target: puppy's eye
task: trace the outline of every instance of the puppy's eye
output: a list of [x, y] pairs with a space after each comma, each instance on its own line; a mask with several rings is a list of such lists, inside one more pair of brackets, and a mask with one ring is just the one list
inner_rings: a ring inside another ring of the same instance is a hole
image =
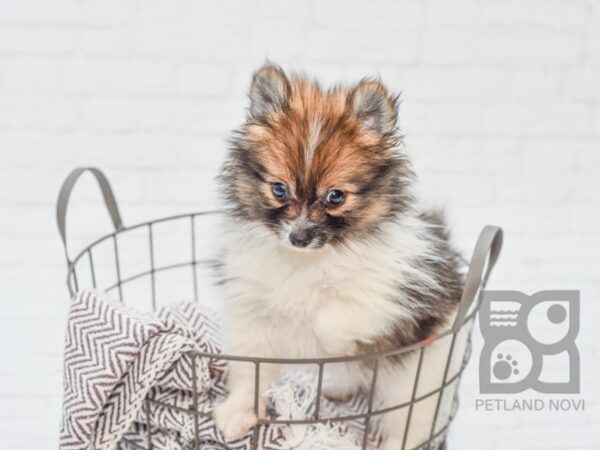
[[342, 190], [333, 189], [328, 192], [325, 198], [325, 203], [327, 206], [331, 206], [333, 207], [338, 206], [342, 204], [345, 198], [345, 194]]
[[280, 182], [276, 182], [272, 184], [272, 192], [275, 197], [280, 200], [287, 200], [289, 196], [289, 190], [286, 184]]

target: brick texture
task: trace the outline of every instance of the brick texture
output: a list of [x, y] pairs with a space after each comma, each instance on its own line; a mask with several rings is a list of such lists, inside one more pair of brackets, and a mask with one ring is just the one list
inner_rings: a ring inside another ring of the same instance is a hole
[[[225, 153], [227, 132], [241, 122], [247, 102], [246, 92], [252, 71], [267, 58], [318, 77], [325, 84], [356, 81], [367, 75], [381, 76], [394, 91], [402, 91], [400, 123], [420, 181], [419, 190], [432, 203], [447, 208], [458, 246], [468, 253], [482, 224], [495, 223], [506, 228], [506, 246], [492, 286], [529, 292], [552, 288], [582, 289], [582, 322], [579, 336], [585, 413], [476, 413], [473, 403], [477, 393], [477, 352], [481, 342], [476, 330], [474, 359], [463, 380], [461, 409], [451, 435], [451, 449], [598, 449], [600, 333], [595, 321], [600, 313], [600, 4], [595, 0], [425, 0], [324, 1], [229, 0], [209, 3], [192, 0], [0, 0], [0, 282], [4, 297], [0, 323], [0, 449], [56, 448], [61, 400], [61, 355], [67, 295], [64, 284], [65, 266], [54, 218], [54, 205], [60, 183], [72, 167], [91, 164], [103, 168], [112, 180], [126, 224], [150, 218], [215, 207], [217, 194], [213, 179]], [[111, 228], [95, 186], [86, 178], [73, 197], [69, 222], [70, 248], [74, 251]]]

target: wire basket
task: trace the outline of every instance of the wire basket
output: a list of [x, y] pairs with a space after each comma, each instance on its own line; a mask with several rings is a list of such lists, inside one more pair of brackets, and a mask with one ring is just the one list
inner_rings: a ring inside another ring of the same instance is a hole
[[[445, 332], [409, 346], [378, 353], [319, 359], [265, 358], [195, 352], [189, 352], [193, 368], [197, 358], [228, 361], [245, 362], [254, 366], [254, 408], [258, 412], [261, 365], [299, 365], [313, 367], [316, 371], [316, 400], [313, 417], [298, 419], [260, 419], [253, 430], [252, 449], [258, 448], [258, 430], [261, 425], [306, 425], [353, 421], [363, 421], [364, 426], [360, 443], [363, 450], [369, 446], [369, 432], [378, 417], [395, 413], [399, 419], [397, 426], [404, 428], [401, 450], [424, 448], [443, 448], [448, 430], [458, 408], [458, 386], [471, 352], [471, 332], [479, 304], [478, 293], [485, 285], [502, 247], [502, 229], [486, 225], [478, 238], [466, 276], [464, 289], [453, 326]], [[124, 225], [112, 190], [106, 176], [97, 168], [77, 168], [66, 178], [61, 188], [57, 204], [57, 220], [68, 266], [67, 285], [71, 296], [84, 287], [116, 292], [121, 301], [147, 308], [149, 301], [152, 310], [156, 310], [163, 292], [169, 292], [177, 286], [179, 296], [198, 301], [211, 286], [210, 268], [214, 261], [206, 257], [203, 245], [207, 220], [218, 215], [218, 211], [183, 214], [149, 221], [130, 226]], [[77, 180], [86, 171], [90, 172], [98, 182], [115, 231], [96, 239], [71, 259], [67, 249], [66, 216], [69, 197]], [[324, 416], [320, 410], [324, 371], [329, 364], [368, 362], [373, 369], [365, 409], [362, 413], [340, 416]], [[373, 399], [378, 379], [378, 369], [384, 360], [413, 352], [418, 360], [409, 398], [399, 404], [378, 408]], [[175, 225], [179, 230], [176, 237], [182, 242], [181, 251], [167, 263], [161, 263], [157, 250], [162, 241], [156, 229], [164, 225]], [[434, 344], [445, 348], [445, 357], [438, 369], [439, 373], [435, 383], [424, 384], [423, 379], [425, 355]], [[194, 386], [190, 386], [194, 408], [182, 412], [192, 415], [195, 426], [194, 449], [204, 448], [198, 433], [199, 419], [210, 414], [198, 410], [198, 395]], [[413, 440], [410, 436], [416, 410], [428, 404], [425, 415], [428, 421], [424, 427], [421, 416], [418, 434]], [[137, 249], [123, 249], [125, 237], [133, 234], [137, 236]], [[154, 449], [149, 430], [146, 447], [132, 441], [126, 443], [135, 448], [150, 450]], [[168, 408], [182, 409], [147, 398], [145, 410], [149, 413], [152, 403]], [[141, 270], [131, 271], [125, 267], [128, 259], [136, 259]], [[143, 293], [132, 294], [132, 285], [143, 286]], [[106, 276], [98, 276], [101, 265]], [[177, 277], [162, 277], [166, 274], [177, 274]]]

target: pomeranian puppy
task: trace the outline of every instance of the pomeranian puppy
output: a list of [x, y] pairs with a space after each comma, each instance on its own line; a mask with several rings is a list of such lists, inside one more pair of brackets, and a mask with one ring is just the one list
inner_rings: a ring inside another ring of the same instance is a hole
[[[450, 327], [463, 287], [459, 258], [449, 243], [445, 225], [439, 215], [421, 212], [411, 189], [414, 178], [409, 161], [400, 149], [401, 139], [396, 125], [398, 101], [378, 80], [366, 79], [354, 86], [323, 90], [317, 82], [296, 75], [289, 77], [278, 67], [268, 64], [255, 73], [250, 90], [250, 107], [245, 124], [233, 134], [230, 151], [219, 179], [230, 210], [224, 227], [225, 241], [219, 268], [226, 295], [225, 328], [229, 354], [268, 357], [333, 357], [386, 351], [419, 342]], [[238, 362], [230, 365], [228, 398], [214, 409], [214, 417], [219, 428], [229, 440], [243, 436], [257, 421], [254, 411], [255, 366]], [[379, 363], [374, 408], [388, 408], [411, 400], [419, 352], [393, 355]], [[428, 439], [436, 400], [432, 395], [427, 406], [412, 409], [409, 440], [404, 437], [408, 408], [399, 408], [382, 415], [383, 448], [396, 449]], [[323, 394], [341, 400], [370, 387], [374, 365], [372, 361], [325, 365]], [[428, 348], [419, 379], [419, 393], [440, 386], [448, 347]], [[259, 416], [265, 413], [264, 394], [278, 369], [273, 365], [261, 365]]]

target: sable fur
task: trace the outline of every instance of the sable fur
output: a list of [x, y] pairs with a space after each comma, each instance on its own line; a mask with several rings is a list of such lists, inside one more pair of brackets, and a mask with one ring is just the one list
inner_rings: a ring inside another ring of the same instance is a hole
[[[379, 81], [367, 79], [352, 87], [335, 87], [325, 91], [315, 82], [299, 76], [287, 77], [280, 68], [268, 64], [255, 74], [250, 91], [250, 107], [246, 123], [234, 133], [220, 180], [230, 215], [224, 226], [225, 238], [219, 269], [226, 295], [226, 331], [231, 353], [276, 357], [326, 357], [387, 350], [418, 342], [441, 331], [450, 323], [460, 298], [462, 282], [458, 255], [451, 247], [441, 214], [421, 211], [411, 191], [414, 176], [407, 157], [401, 152], [399, 131], [396, 126], [398, 100]], [[218, 426], [230, 437], [239, 436], [257, 421], [253, 411], [253, 371], [241, 364], [232, 364], [229, 383], [230, 397], [214, 411]], [[409, 392], [414, 379], [401, 380], [414, 370], [415, 354], [387, 359], [383, 365], [377, 401], [383, 407], [399, 403]], [[325, 378], [333, 381], [323, 392], [333, 397], [344, 397], [369, 386], [371, 366], [362, 364], [326, 366]], [[398, 411], [383, 418], [387, 448], [392, 448], [404, 439], [398, 424], [406, 412]], [[310, 230], [311, 242], [306, 251], [293, 248], [288, 242], [293, 229], [300, 227]], [[426, 358], [431, 369], [430, 384], [443, 360], [441, 344], [430, 349]], [[342, 204], [333, 208], [323, 200], [330, 189], [340, 189], [347, 194]], [[272, 184], [282, 182], [290, 187], [290, 198], [282, 202], [272, 194]], [[415, 411], [413, 425], [424, 432], [431, 411]], [[276, 372], [272, 366], [261, 373], [262, 392]], [[417, 433], [413, 438], [417, 443], [425, 437]]]

